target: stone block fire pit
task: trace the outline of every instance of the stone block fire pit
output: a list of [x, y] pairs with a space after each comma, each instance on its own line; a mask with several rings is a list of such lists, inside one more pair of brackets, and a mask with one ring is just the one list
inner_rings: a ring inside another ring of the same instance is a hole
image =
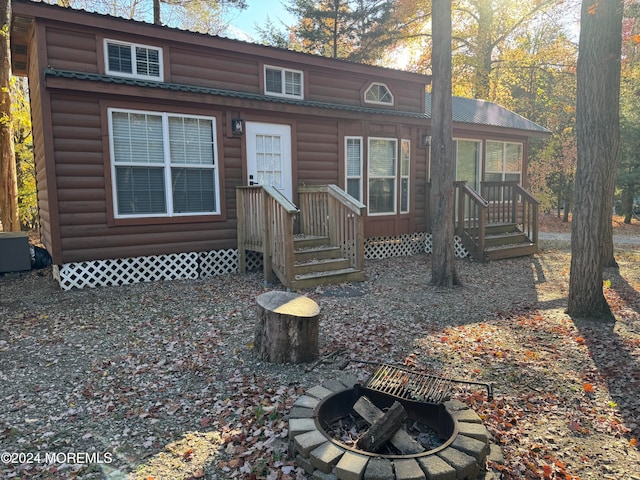
[[[394, 398], [392, 396], [362, 388], [355, 379], [347, 376], [309, 389], [295, 403], [290, 414], [289, 425], [290, 448], [298, 466], [318, 480], [474, 480], [485, 477], [486, 460], [490, 454], [498, 460], [502, 455], [497, 446], [491, 443], [491, 437], [478, 415], [461, 402], [453, 400], [442, 403], [419, 402]], [[422, 425], [436, 433], [439, 440], [434, 446], [418, 453], [402, 454], [395, 450], [391, 444], [386, 450], [375, 453], [362, 450], [337, 438], [331, 425], [343, 418], [353, 416], [353, 408], [363, 395], [381, 410], [387, 410], [394, 402], [400, 401], [408, 416], [408, 421]]]

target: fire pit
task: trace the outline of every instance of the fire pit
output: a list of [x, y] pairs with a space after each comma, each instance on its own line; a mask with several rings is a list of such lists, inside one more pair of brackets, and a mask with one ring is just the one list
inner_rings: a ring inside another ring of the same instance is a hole
[[[459, 401], [432, 402], [406, 398], [369, 388], [375, 375], [363, 386], [359, 385], [356, 378], [343, 377], [312, 388], [297, 400], [290, 414], [289, 426], [290, 448], [298, 465], [315, 478], [347, 480], [417, 480], [435, 478], [445, 480], [470, 480], [479, 478], [485, 470], [486, 460], [490, 454], [495, 462], [501, 455], [498, 447], [490, 443], [490, 435], [478, 415]], [[354, 407], [363, 401], [363, 396], [381, 411], [387, 410], [396, 402], [400, 402], [410, 421], [425, 425], [436, 433], [440, 440], [435, 447], [412, 453], [400, 453], [394, 448], [387, 448], [377, 452], [370, 452], [336, 439], [331, 425], [343, 418], [353, 415]]]

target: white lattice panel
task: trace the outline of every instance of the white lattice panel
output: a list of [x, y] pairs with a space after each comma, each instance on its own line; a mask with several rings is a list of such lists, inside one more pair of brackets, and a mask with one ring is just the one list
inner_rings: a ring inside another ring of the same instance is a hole
[[249, 272], [262, 271], [264, 263], [263, 260], [263, 254], [260, 252], [251, 251], [247, 250], [245, 255], [246, 269]]
[[425, 233], [415, 233], [392, 237], [382, 237], [370, 238], [366, 240], [365, 249], [365, 258], [372, 259], [380, 259], [398, 256], [408, 256], [423, 252], [424, 250]]
[[[415, 233], [394, 237], [380, 237], [367, 239], [365, 246], [365, 258], [372, 259], [380, 259], [398, 256], [408, 256], [420, 253], [432, 253], [432, 235], [423, 233]], [[457, 236], [454, 237], [454, 256], [462, 258], [466, 258], [469, 254], [464, 247], [460, 238]]]
[[215, 276], [229, 274], [238, 272], [238, 250], [234, 249], [229, 249], [225, 250], [218, 250], [206, 252], [202, 252], [199, 254], [200, 266], [200, 278], [209, 278]]
[[[234, 249], [195, 253], [194, 252], [175, 254], [79, 262], [53, 266], [53, 275], [63, 290], [127, 284], [164, 280], [207, 278], [214, 276], [234, 273], [238, 271], [238, 251]], [[365, 259], [379, 259], [400, 256], [409, 256], [424, 252], [431, 253], [432, 249], [431, 234], [416, 233], [393, 237], [367, 238], [365, 246]], [[247, 271], [260, 271], [263, 267], [263, 256], [260, 252], [246, 251]], [[469, 256], [459, 237], [455, 237], [455, 256], [462, 258]]]
[[179, 279], [195, 279], [199, 277], [199, 254], [195, 252], [185, 253], [114, 259], [70, 263], [59, 266], [54, 266], [54, 276], [63, 290], [69, 290], [73, 288], [89, 288], [102, 286], [121, 285], [143, 282], [174, 280]]
[[455, 256], [461, 258], [465, 258], [471, 254], [464, 248], [462, 240], [459, 236], [455, 236], [454, 251]]

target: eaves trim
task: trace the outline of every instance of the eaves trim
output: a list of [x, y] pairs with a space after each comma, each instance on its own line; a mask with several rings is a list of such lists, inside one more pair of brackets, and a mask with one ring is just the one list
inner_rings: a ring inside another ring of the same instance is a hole
[[48, 67], [44, 71], [45, 76], [106, 83], [144, 87], [166, 90], [209, 95], [273, 103], [342, 111], [412, 118], [428, 120], [429, 115], [422, 113], [371, 108], [352, 105], [345, 105], [305, 100], [298, 100], [230, 90], [165, 82], [159, 82], [98, 74], [56, 69]]

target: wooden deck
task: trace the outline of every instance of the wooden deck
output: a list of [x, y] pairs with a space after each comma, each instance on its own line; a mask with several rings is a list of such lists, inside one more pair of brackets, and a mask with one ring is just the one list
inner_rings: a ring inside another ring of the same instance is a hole
[[455, 230], [466, 248], [476, 260], [486, 261], [530, 255], [537, 252], [538, 242], [538, 201], [528, 192], [515, 182], [486, 182], [482, 184], [481, 195], [464, 182], [456, 182]]
[[[266, 282], [274, 282], [276, 278], [287, 288], [293, 291], [323, 285], [364, 280], [364, 206], [334, 185], [299, 187], [299, 207], [290, 202], [275, 188], [264, 186], [245, 186], [237, 188], [238, 221], [237, 232], [240, 272], [246, 271], [245, 259], [247, 250], [263, 253], [264, 273]], [[482, 185], [482, 195], [463, 182], [456, 182], [456, 203], [454, 214], [455, 233], [461, 238], [465, 248], [477, 261], [488, 261], [530, 255], [538, 251], [538, 201], [515, 182], [490, 182]]]
[[[322, 285], [364, 280], [364, 233], [362, 213], [365, 207], [334, 185], [299, 188], [300, 210], [273, 188], [261, 186], [237, 187], [238, 215], [238, 229], [239, 271], [246, 271], [245, 256], [247, 250], [263, 253], [265, 281], [275, 281], [274, 274], [286, 288], [294, 291]], [[300, 233], [293, 234], [298, 228]]]

